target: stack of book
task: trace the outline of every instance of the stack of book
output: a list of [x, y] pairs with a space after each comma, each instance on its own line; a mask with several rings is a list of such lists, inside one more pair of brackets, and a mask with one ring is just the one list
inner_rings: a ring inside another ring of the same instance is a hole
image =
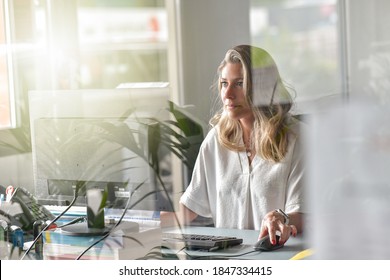
[[79, 259], [88, 260], [113, 260], [140, 259], [145, 258], [148, 254], [161, 246], [161, 227], [141, 227], [137, 224], [133, 222], [124, 221], [110, 233], [110, 235], [102, 240], [102, 236], [81, 236], [65, 234], [63, 230], [59, 228], [53, 230], [45, 231], [43, 238], [43, 259], [48, 260], [60, 259], [67, 260]]

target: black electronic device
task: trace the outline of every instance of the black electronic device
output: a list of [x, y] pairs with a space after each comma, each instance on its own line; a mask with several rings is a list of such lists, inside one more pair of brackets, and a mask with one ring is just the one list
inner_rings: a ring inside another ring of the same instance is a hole
[[179, 246], [191, 250], [195, 250], [212, 251], [220, 249], [225, 249], [232, 246], [240, 245], [243, 241], [243, 239], [235, 237], [229, 236], [202, 235], [196, 234], [169, 233], [168, 233], [163, 233], [162, 239], [164, 246], [169, 248], [173, 246], [177, 248]]
[[[52, 221], [55, 217], [48, 209], [38, 203], [35, 197], [28, 191], [25, 188], [19, 187], [13, 191], [9, 200], [10, 201], [3, 201], [0, 207], [0, 219], [5, 220], [10, 226], [14, 225], [20, 227], [23, 231], [28, 233], [31, 232], [32, 234], [33, 226], [34, 222], [39, 221]], [[2, 186], [0, 186], [0, 192], [5, 195], [6, 189]]]
[[[121, 209], [126, 205], [130, 192], [132, 202], [139, 202], [132, 208], [138, 210], [171, 211], [171, 206], [167, 198], [172, 191], [172, 178], [171, 155], [169, 151], [158, 148], [158, 159], [164, 166], [158, 175], [149, 163], [149, 138], [150, 129], [154, 119], [163, 120], [169, 119], [169, 112], [165, 109], [170, 95], [169, 87], [163, 85], [145, 88], [141, 87], [114, 89], [29, 91], [29, 106], [35, 193], [37, 199], [47, 205], [64, 205], [73, 200], [73, 188], [77, 183], [85, 182], [85, 188], [78, 193], [74, 206], [87, 206], [86, 190], [93, 189], [107, 190], [108, 194], [106, 207]], [[168, 191], [163, 190], [157, 174]]]
[[273, 244], [271, 243], [269, 235], [267, 235], [257, 241], [254, 246], [254, 249], [257, 251], [271, 251], [279, 249], [283, 247], [285, 245], [280, 243], [279, 242], [280, 236], [276, 235], [276, 244]]

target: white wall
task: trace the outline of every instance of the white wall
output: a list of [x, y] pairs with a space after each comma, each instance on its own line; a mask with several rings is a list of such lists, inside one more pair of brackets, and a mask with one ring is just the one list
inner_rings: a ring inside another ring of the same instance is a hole
[[[172, 96], [172, 100], [181, 105], [194, 105], [192, 113], [201, 121], [206, 128], [209, 120], [212, 115], [212, 104], [215, 98], [210, 89], [216, 76], [216, 70], [227, 49], [233, 46], [250, 42], [250, 35], [249, 0], [166, 0], [168, 14], [169, 36], [169, 78]], [[183, 172], [174, 172], [181, 169], [182, 163], [173, 157], [173, 182], [174, 188], [177, 193], [181, 192], [186, 186], [189, 174], [183, 167]]]
[[16, 187], [23, 187], [30, 191], [30, 192], [34, 193], [34, 187], [32, 161], [32, 153], [24, 153], [22, 154], [18, 154], [0, 157], [0, 184], [7, 188], [8, 185], [12, 185]]
[[210, 89], [216, 75], [217, 68], [227, 49], [233, 46], [250, 42], [249, 9], [249, 0], [168, 0], [167, 3], [170, 20], [170, 63], [177, 67], [171, 68], [170, 77], [174, 99], [182, 105], [194, 104], [196, 108], [194, 113], [207, 124], [211, 115], [211, 104], [213, 100]]

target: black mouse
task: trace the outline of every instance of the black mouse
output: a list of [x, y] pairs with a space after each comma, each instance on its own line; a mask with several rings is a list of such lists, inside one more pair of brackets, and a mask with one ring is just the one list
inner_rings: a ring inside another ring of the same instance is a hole
[[272, 251], [283, 247], [285, 245], [283, 244], [279, 244], [279, 242], [280, 236], [276, 235], [276, 244], [274, 245], [270, 242], [270, 238], [269, 235], [266, 235], [266, 236], [257, 241], [253, 247], [256, 251]]

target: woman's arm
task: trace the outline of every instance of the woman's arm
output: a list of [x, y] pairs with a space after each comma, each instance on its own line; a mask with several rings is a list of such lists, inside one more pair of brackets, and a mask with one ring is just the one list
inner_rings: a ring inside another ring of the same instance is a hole
[[180, 203], [179, 206], [179, 211], [177, 212], [166, 212], [164, 211], [160, 213], [160, 219], [162, 228], [163, 227], [167, 227], [181, 225], [187, 225], [192, 221], [199, 215], [187, 208], [187, 207]]

